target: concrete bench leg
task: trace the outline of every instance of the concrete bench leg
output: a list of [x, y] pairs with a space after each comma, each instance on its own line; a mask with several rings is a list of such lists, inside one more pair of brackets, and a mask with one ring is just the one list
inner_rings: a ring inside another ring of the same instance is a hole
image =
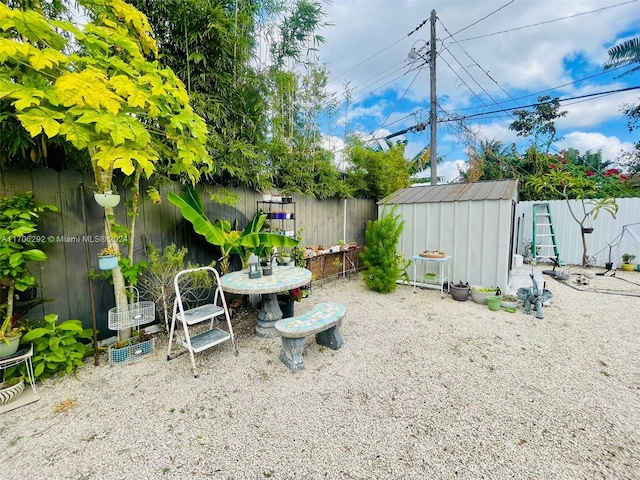
[[333, 350], [338, 350], [342, 346], [343, 342], [343, 338], [339, 330], [340, 323], [337, 324], [322, 332], [317, 333], [315, 337], [317, 344], [327, 347]]
[[304, 364], [302, 354], [305, 344], [305, 338], [292, 338], [282, 337], [282, 347], [280, 355], [280, 360], [289, 368], [294, 371], [299, 371], [304, 369]]

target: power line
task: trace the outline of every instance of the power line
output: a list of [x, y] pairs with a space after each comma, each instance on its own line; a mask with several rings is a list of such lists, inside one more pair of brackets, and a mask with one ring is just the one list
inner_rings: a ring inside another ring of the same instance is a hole
[[410, 83], [407, 87], [402, 95], [398, 100], [396, 104], [393, 108], [380, 127], [379, 127], [374, 131], [377, 131], [384, 127], [386, 122], [389, 118], [395, 111], [398, 106], [405, 96], [417, 78], [422, 68], [416, 73], [416, 74]]
[[463, 42], [498, 35], [505, 33], [552, 23], [598, 12], [637, 2], [639, 0], [628, 0], [628, 1], [613, 5], [589, 11], [578, 13], [576, 14], [549, 20], [527, 25], [496, 32], [463, 39], [456, 41]]
[[[555, 99], [545, 102], [539, 102], [532, 104], [516, 107], [505, 108], [496, 110], [463, 116], [454, 116], [453, 118], [440, 120], [438, 123], [445, 123], [465, 120], [485, 117], [488, 118], [498, 118], [496, 117], [487, 117], [491, 115], [510, 112], [517, 109], [521, 109], [532, 108], [541, 105], [554, 102]], [[640, 89], [640, 85], [636, 86], [601, 92], [599, 92], [561, 99], [557, 99], [559, 103], [575, 100], [586, 99]], [[412, 127], [409, 127], [409, 130], [418, 126], [417, 124]]]
[[[558, 102], [564, 102], [607, 95], [640, 89], [640, 85], [638, 86], [628, 87], [619, 89], [582, 95], [578, 96], [561, 99], [558, 99]], [[487, 112], [475, 114], [459, 117], [459, 119], [466, 119], [479, 117], [487, 114], [507, 112], [519, 109], [531, 108], [540, 105], [544, 105], [555, 101], [556, 99], [545, 102], [540, 102], [519, 107], [513, 107]]]
[[505, 8], [516, 1], [517, 0], [512, 0], [485, 16], [476, 21], [461, 29], [454, 33], [449, 35], [450, 36], [442, 40], [443, 41], [460, 33], [488, 18], [494, 14]]

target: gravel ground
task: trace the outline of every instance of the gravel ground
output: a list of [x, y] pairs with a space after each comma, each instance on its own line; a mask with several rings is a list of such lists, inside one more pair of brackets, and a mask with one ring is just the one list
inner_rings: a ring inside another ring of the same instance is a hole
[[166, 336], [158, 334], [155, 353], [136, 364], [109, 367], [104, 356], [99, 367], [84, 365], [76, 376], [47, 381], [40, 387], [41, 401], [0, 416], [0, 448], [3, 453], [2, 479], [363, 479], [383, 478], [394, 479], [640, 479], [640, 346], [639, 297], [581, 291], [550, 279], [546, 285], [555, 295], [542, 321], [522, 313], [490, 312], [486, 306], [440, 298], [439, 292], [400, 286], [393, 294], [383, 295], [366, 290], [362, 280], [354, 277], [314, 286], [311, 296], [295, 307], [298, 314], [325, 300], [344, 302], [348, 312], [342, 328], [345, 344], [339, 351], [323, 349], [310, 339], [304, 354], [306, 370], [292, 374], [279, 360], [280, 339], [262, 339], [248, 333], [255, 323], [237, 323], [239, 356], [234, 356], [230, 342], [196, 356], [201, 376], [193, 379], [187, 355], [166, 363]]

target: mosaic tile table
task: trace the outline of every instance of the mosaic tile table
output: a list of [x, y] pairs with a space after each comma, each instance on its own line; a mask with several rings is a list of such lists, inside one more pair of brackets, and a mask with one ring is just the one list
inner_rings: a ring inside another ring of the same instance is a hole
[[311, 271], [304, 268], [292, 266], [274, 266], [272, 275], [268, 276], [263, 275], [257, 279], [250, 279], [248, 275], [248, 269], [229, 273], [220, 278], [223, 291], [238, 294], [262, 294], [261, 308], [258, 313], [258, 323], [256, 327], [256, 332], [258, 336], [265, 338], [278, 337], [274, 327], [276, 322], [282, 318], [282, 312], [278, 304], [276, 294], [282, 291], [287, 291], [310, 283], [312, 276]]

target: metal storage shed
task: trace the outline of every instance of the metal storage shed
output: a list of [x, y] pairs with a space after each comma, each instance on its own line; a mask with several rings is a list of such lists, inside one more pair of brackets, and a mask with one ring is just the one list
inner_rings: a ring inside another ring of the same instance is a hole
[[[509, 275], [512, 259], [515, 209], [518, 195], [518, 179], [508, 179], [473, 183], [438, 185], [424, 185], [405, 188], [378, 202], [379, 217], [385, 208], [397, 206], [396, 213], [406, 222], [397, 248], [407, 259], [425, 250], [441, 250], [452, 256], [452, 282], [467, 281], [472, 285], [497, 286], [506, 291], [509, 285]], [[413, 278], [413, 268], [409, 267], [408, 274]], [[422, 282], [419, 278], [412, 281]]]

